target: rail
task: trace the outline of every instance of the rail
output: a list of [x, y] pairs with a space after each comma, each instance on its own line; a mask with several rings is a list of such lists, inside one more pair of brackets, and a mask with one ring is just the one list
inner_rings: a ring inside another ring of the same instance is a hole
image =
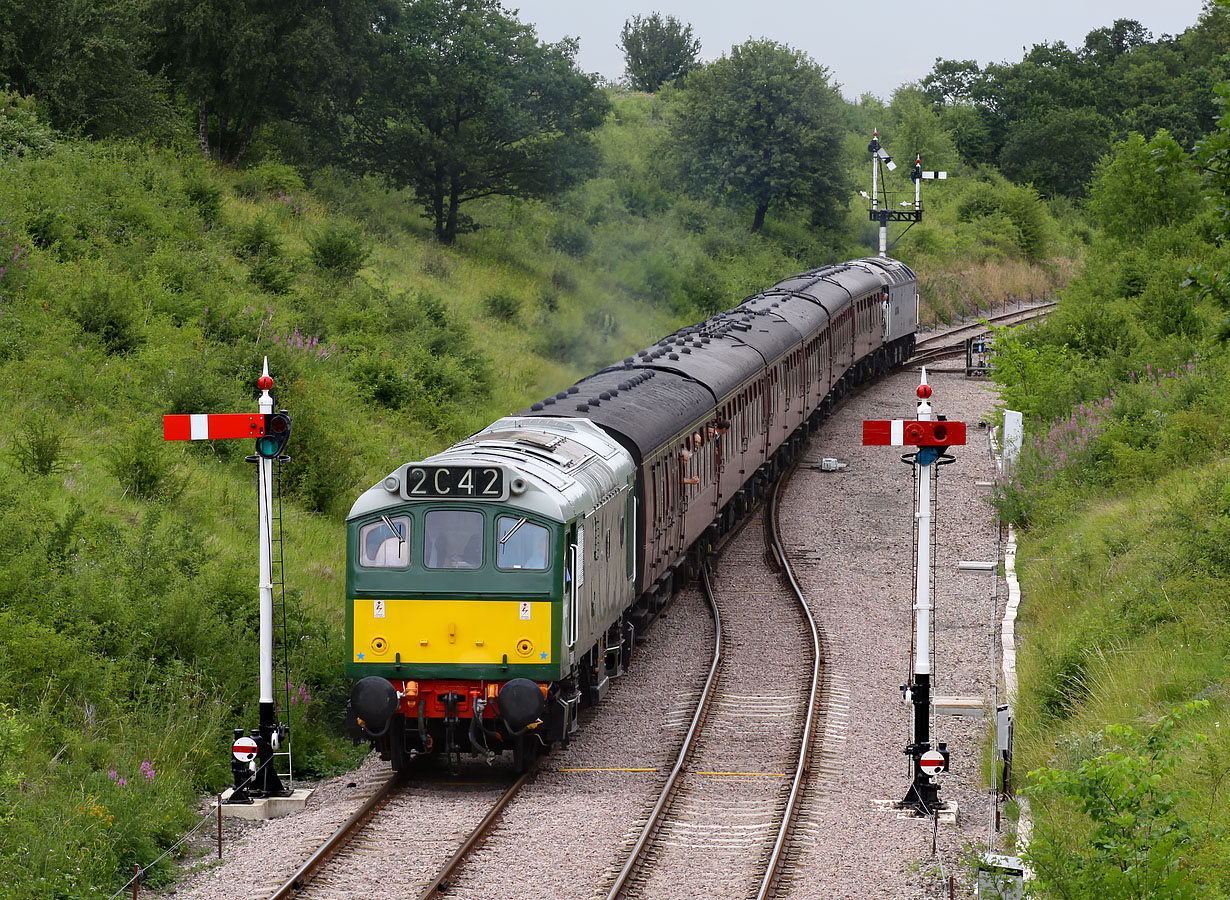
[[710, 669], [689, 728], [673, 768], [665, 783], [658, 800], [650, 814], [649, 818], [607, 896], [608, 900], [616, 900], [622, 893], [625, 886], [642, 861], [642, 854], [659, 826], [670, 800], [674, 795], [680, 774], [691, 754], [712, 698], [722, 654], [722, 635], [721, 618], [713, 595], [707, 563], [701, 567], [702, 582], [705, 596], [710, 606], [715, 625], [714, 650]]
[[402, 778], [396, 774], [391, 777], [323, 844], [313, 854], [270, 898], [270, 900], [286, 900], [305, 888], [318, 871], [347, 843], [353, 838], [388, 801], [403, 782]]
[[789, 478], [789, 472], [779, 482], [770, 499], [768, 515], [771, 526], [769, 532], [776, 557], [781, 563], [783, 573], [797, 600], [810, 629], [813, 652], [813, 669], [802, 741], [791, 790], [783, 813], [781, 826], [766, 866], [766, 870], [757, 894], [757, 900], [764, 900], [771, 896], [778, 880], [784, 852], [792, 835], [799, 802], [810, 771], [810, 752], [814, 741], [822, 680], [823, 653], [820, 629], [789, 564], [789, 560], [782, 545], [777, 513], [781, 493]]

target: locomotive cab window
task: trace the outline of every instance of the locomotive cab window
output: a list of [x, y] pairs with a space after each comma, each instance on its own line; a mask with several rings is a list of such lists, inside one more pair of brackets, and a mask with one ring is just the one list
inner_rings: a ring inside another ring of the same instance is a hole
[[433, 510], [426, 513], [424, 525], [425, 566], [434, 569], [478, 569], [483, 564], [484, 518], [482, 512], [462, 510]]
[[410, 553], [411, 521], [408, 516], [382, 516], [380, 520], [361, 527], [359, 535], [360, 558], [359, 563], [362, 567], [378, 568], [405, 568], [409, 566]]
[[549, 529], [530, 522], [524, 517], [501, 516], [497, 520], [496, 563], [498, 568], [505, 569], [543, 571], [549, 567]]

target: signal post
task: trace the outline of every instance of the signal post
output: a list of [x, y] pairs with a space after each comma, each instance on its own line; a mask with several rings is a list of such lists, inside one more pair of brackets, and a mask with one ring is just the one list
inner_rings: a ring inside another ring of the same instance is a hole
[[[164, 415], [164, 439], [168, 441], [255, 438], [256, 454], [247, 458], [258, 465], [258, 550], [259, 656], [259, 725], [246, 737], [242, 728], [235, 729], [231, 747], [234, 786], [223, 802], [228, 805], [253, 805], [254, 798], [266, 801], [291, 797], [290, 803], [283, 801], [275, 806], [269, 804], [256, 815], [238, 813], [247, 819], [283, 814], [301, 806], [309, 792], [292, 791], [286, 788], [276, 771], [274, 756], [287, 737], [287, 726], [278, 722], [274, 698], [274, 616], [272, 538], [274, 489], [273, 462], [289, 459], [282, 455], [290, 438], [291, 419], [286, 409], [275, 413], [267, 358], [257, 384], [261, 392], [257, 414]], [[292, 795], [304, 794], [299, 800]]]
[[913, 420], [865, 420], [863, 424], [863, 445], [868, 446], [910, 446], [918, 449], [902, 456], [902, 461], [916, 467], [915, 518], [917, 535], [912, 638], [912, 669], [907, 683], [902, 686], [903, 698], [912, 706], [913, 718], [910, 739], [904, 751], [912, 760], [912, 780], [905, 797], [897, 806], [912, 809], [921, 815], [930, 816], [947, 807], [939, 798], [939, 786], [933, 777], [948, 770], [949, 754], [944, 742], [933, 744], [930, 729], [932, 699], [933, 649], [930, 643], [933, 607], [930, 588], [931, 579], [932, 481], [937, 467], [955, 461], [947, 452], [949, 446], [966, 444], [966, 423], [932, 418], [931, 391], [924, 367], [917, 392], [917, 418]]

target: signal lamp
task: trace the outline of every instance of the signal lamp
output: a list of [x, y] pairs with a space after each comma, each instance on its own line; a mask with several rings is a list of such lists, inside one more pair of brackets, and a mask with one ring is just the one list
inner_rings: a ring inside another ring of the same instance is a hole
[[258, 455], [266, 459], [273, 459], [281, 456], [289, 441], [291, 430], [291, 419], [288, 413], [283, 411], [273, 414], [265, 414], [264, 419], [264, 433], [256, 440], [256, 450]]

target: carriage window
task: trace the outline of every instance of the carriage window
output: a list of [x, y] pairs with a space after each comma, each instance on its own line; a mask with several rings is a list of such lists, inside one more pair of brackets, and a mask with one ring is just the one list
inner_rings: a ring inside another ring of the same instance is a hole
[[545, 570], [548, 566], [549, 554], [549, 532], [545, 527], [529, 522], [523, 517], [500, 516], [497, 521], [496, 565], [503, 569]]
[[389, 517], [383, 515], [379, 521], [363, 526], [359, 531], [360, 565], [364, 567], [381, 568], [406, 568], [409, 564], [410, 532], [411, 522], [408, 516]]
[[428, 568], [439, 569], [476, 569], [482, 566], [483, 558], [483, 542], [484, 518], [481, 512], [458, 510], [433, 510], [426, 513], [424, 526], [425, 563]]

